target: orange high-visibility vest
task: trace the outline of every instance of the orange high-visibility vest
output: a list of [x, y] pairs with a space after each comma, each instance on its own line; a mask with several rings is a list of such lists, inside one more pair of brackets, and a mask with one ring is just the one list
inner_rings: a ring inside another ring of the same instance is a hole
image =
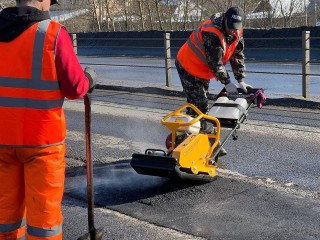
[[55, 49], [56, 41], [61, 25], [48, 19], [35, 24], [30, 27], [15, 39], [9, 42], [0, 42], [0, 55], [2, 60], [0, 62], [0, 147], [42, 147], [60, 144], [64, 142], [66, 131], [66, 125], [64, 113], [62, 107], [64, 99], [58, 83], [55, 65]]
[[234, 52], [237, 45], [239, 41], [243, 31], [242, 29], [236, 32], [236, 40], [230, 45], [228, 45], [224, 36], [220, 30], [216, 26], [212, 24], [211, 20], [207, 20], [203, 22], [197, 30], [193, 31], [186, 43], [181, 47], [178, 53], [177, 58], [179, 62], [186, 71], [190, 74], [196, 77], [209, 80], [213, 78], [217, 79], [216, 77], [208, 65], [206, 57], [205, 50], [203, 44], [202, 33], [203, 31], [216, 33], [215, 34], [219, 37], [221, 45], [224, 51], [224, 56], [222, 60], [224, 64], [226, 64]]

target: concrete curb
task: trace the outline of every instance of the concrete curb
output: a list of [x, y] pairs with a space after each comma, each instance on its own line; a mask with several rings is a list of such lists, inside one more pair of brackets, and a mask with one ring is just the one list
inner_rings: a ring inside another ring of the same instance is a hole
[[[282, 96], [280, 97], [274, 97], [268, 98], [264, 105], [265, 106], [278, 106], [292, 108], [304, 108], [309, 109], [320, 110], [320, 97], [313, 97], [306, 99], [302, 97], [292, 96]], [[178, 90], [168, 89], [157, 87], [146, 86], [142, 87], [130, 87], [126, 86], [108, 85], [103, 85], [97, 84], [96, 88], [99, 89], [104, 90], [121, 91], [135, 93], [141, 93], [167, 96], [178, 97], [184, 98], [185, 96], [183, 92]], [[210, 94], [208, 99], [212, 100], [215, 98], [216, 94]]]

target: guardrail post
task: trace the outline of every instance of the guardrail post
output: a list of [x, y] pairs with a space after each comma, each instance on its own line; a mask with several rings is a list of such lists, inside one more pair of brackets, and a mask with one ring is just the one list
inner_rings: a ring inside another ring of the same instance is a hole
[[308, 98], [310, 93], [310, 31], [303, 31], [302, 36], [302, 61], [302, 95], [304, 98]]
[[75, 54], [77, 54], [77, 35], [76, 34], [72, 34], [72, 41]]
[[170, 33], [165, 33], [164, 45], [165, 47], [165, 60], [166, 78], [166, 86], [168, 87], [172, 87], [172, 79], [171, 62], [171, 55], [170, 38]]

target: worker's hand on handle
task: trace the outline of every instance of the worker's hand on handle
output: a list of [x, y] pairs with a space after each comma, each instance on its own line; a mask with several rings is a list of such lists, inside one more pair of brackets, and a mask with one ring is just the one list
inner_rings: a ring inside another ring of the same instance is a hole
[[237, 86], [233, 83], [231, 82], [225, 85], [225, 87], [226, 91], [231, 94], [238, 93]]
[[247, 92], [247, 88], [253, 88], [251, 85], [247, 84], [243, 81], [239, 82], [239, 86], [246, 94]]
[[90, 67], [86, 67], [84, 71], [85, 74], [88, 79], [90, 84], [89, 88], [88, 93], [92, 93], [96, 85], [97, 79], [98, 81], [98, 76], [94, 70]]

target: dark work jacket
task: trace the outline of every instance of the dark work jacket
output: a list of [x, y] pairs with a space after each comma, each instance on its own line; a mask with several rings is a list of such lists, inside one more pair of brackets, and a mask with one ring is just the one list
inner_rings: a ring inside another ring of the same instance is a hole
[[0, 13], [0, 42], [9, 42], [13, 40], [26, 30], [28, 28], [34, 24], [38, 22], [43, 20], [50, 19], [49, 11], [41, 11], [36, 8], [27, 6], [25, 7], [11, 7], [3, 9]]

